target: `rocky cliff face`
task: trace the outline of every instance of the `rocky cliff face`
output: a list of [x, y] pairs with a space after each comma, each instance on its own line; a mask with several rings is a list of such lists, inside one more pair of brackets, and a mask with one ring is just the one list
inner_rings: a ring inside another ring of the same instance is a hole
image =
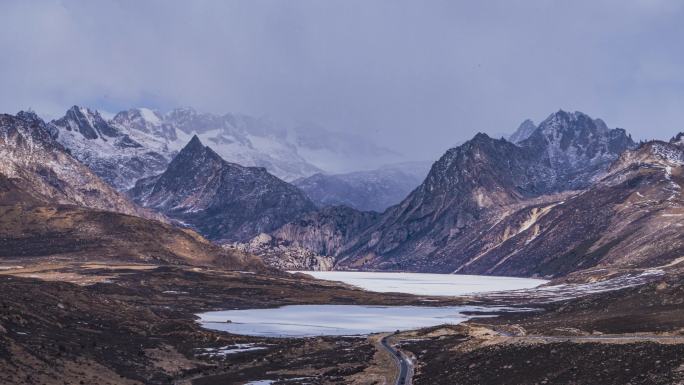
[[[162, 216], [140, 208], [131, 202], [123, 195], [116, 191], [98, 177], [87, 167], [72, 157], [56, 139], [58, 133], [34, 114], [29, 112], [20, 112], [16, 116], [0, 114], [0, 156], [3, 160], [0, 164], [0, 174], [11, 180], [27, 194], [58, 204], [72, 204], [95, 209], [111, 211], [161, 220]], [[93, 123], [86, 128], [81, 127], [88, 136], [111, 134], [108, 130], [97, 123]]]
[[248, 242], [228, 244], [224, 247], [239, 249], [258, 255], [270, 266], [287, 270], [333, 270], [337, 261], [336, 257], [343, 253], [345, 245], [351, 244], [362, 231], [372, 225], [381, 215], [376, 212], [363, 212], [344, 206], [330, 206], [316, 211], [307, 213], [279, 228], [270, 234], [260, 234]]
[[457, 238], [482, 216], [484, 212], [506, 206], [540, 194], [549, 189], [547, 169], [533, 163], [535, 154], [504, 140], [494, 140], [483, 134], [478, 134], [473, 139], [458, 147], [450, 150], [435, 163], [424, 182], [401, 203], [388, 209], [375, 224], [361, 234], [356, 244], [347, 247], [345, 263], [351, 263], [357, 259], [367, 264], [369, 259], [375, 260], [387, 256], [408, 255], [425, 256], [447, 245], [451, 239]]
[[[502, 216], [480, 240], [474, 241], [470, 257], [450, 267], [458, 266], [454, 271], [462, 273], [482, 273], [487, 274], [561, 276], [576, 271], [598, 268], [612, 269], [647, 268], [660, 268], [679, 264], [684, 250], [684, 200], [680, 190], [683, 180], [684, 150], [675, 144], [655, 141], [647, 143], [635, 150], [627, 150], [595, 184], [581, 192], [522, 207]], [[439, 255], [444, 258], [449, 249]], [[460, 248], [468, 249], [463, 243]]]
[[237, 242], [230, 244], [224, 244], [223, 247], [228, 250], [237, 250], [257, 255], [269, 266], [286, 271], [303, 270], [324, 271], [333, 270], [335, 259], [331, 256], [320, 255], [307, 248], [296, 246], [292, 244], [280, 241], [272, 236], [264, 233], [261, 233], [248, 242], [242, 243]]
[[163, 213], [198, 230], [202, 234], [217, 241], [242, 241], [250, 239], [260, 233], [272, 231], [303, 213], [314, 210], [315, 206], [300, 190], [270, 174], [264, 168], [245, 167], [225, 161], [210, 148], [203, 145], [196, 136], [179, 153], [162, 174], [139, 181], [129, 193], [135, 202]]
[[305, 214], [296, 220], [286, 224], [272, 233], [276, 240], [285, 244], [308, 249], [319, 255], [339, 256], [346, 245], [354, 241], [359, 233], [377, 221], [381, 216], [376, 212], [363, 212], [344, 206], [333, 206], [324, 208], [318, 211]]
[[520, 142], [520, 146], [539, 155], [534, 161], [548, 167], [552, 185], [557, 190], [575, 189], [586, 187], [597, 174], [601, 172], [624, 151], [634, 147], [634, 143], [629, 135], [622, 129], [609, 129], [601, 119], [593, 119], [587, 115], [580, 112], [566, 112], [561, 110], [551, 115], [538, 126], [527, 139]]

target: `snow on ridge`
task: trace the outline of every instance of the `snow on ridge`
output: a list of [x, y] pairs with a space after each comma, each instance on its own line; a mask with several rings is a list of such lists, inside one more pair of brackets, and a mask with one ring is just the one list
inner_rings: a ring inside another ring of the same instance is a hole
[[148, 108], [140, 107], [142, 108], [138, 108], [138, 110], [142, 118], [146, 121], [155, 125], [158, 125], [162, 123], [161, 119], [156, 112]]
[[[63, 144], [72, 150], [76, 157], [88, 164], [108, 162], [115, 158], [120, 159], [122, 164], [140, 163], [135, 160], [143, 152], [151, 152], [155, 158], [171, 160], [188, 142], [193, 135], [198, 135], [202, 141], [227, 161], [250, 167], [264, 167], [272, 174], [286, 181], [307, 177], [319, 172], [336, 172], [356, 170], [365, 166], [372, 168], [372, 162], [391, 163], [403, 160], [399, 155], [379, 151], [380, 147], [344, 133], [336, 133], [322, 128], [313, 130], [294, 125], [283, 125], [266, 118], [237, 114], [222, 114], [201, 113], [191, 108], [177, 108], [165, 113], [146, 107], [132, 108], [118, 113], [106, 120], [98, 111], [83, 107], [76, 107], [85, 118], [67, 122], [61, 131], [74, 130], [79, 126], [96, 126], [86, 132], [106, 130], [108, 145], [98, 147], [84, 140], [79, 132]], [[118, 182], [117, 189], [130, 187], [131, 175], [117, 178], [127, 181], [125, 186]], [[138, 172], [135, 176], [149, 176], [149, 172]], [[114, 140], [109, 140], [113, 132]]]

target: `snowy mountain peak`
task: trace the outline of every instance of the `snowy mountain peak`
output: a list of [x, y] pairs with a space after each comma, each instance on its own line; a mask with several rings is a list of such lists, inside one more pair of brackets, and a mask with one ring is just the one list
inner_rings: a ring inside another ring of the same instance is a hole
[[491, 139], [488, 134], [482, 132], [478, 132], [471, 140], [473, 142], [487, 141], [487, 140]]
[[168, 142], [174, 141], [178, 138], [174, 129], [167, 125], [163, 124], [163, 117], [158, 112], [145, 108], [135, 108], [117, 113], [112, 120], [112, 124], [123, 129], [133, 129], [158, 138]]
[[526, 139], [535, 131], [537, 127], [532, 120], [527, 119], [521, 123], [514, 133], [509, 136], [508, 140], [511, 142], [516, 144]]
[[75, 105], [66, 112], [65, 116], [52, 122], [53, 125], [68, 131], [78, 132], [86, 139], [92, 140], [99, 139], [106, 141], [110, 138], [114, 138], [119, 136], [119, 132], [114, 128], [108, 124], [98, 111], [83, 107], [80, 107]]
[[158, 125], [161, 124], [161, 117], [157, 112], [147, 108], [138, 108], [137, 110], [138, 112], [144, 120], [152, 124]]
[[187, 106], [183, 107], [179, 107], [175, 108], [168, 112], [165, 116], [166, 119], [176, 119], [185, 116], [193, 116], [198, 114], [196, 110], [194, 108]]
[[191, 139], [181, 150], [178, 155], [174, 158], [174, 162], [177, 159], [182, 159], [189, 158], [187, 159], [198, 158], [210, 158], [216, 162], [226, 162], [218, 154], [209, 147], [204, 145], [196, 134]]
[[175, 153], [168, 148], [169, 138], [175, 138], [172, 132], [164, 136], [164, 128], [158, 125], [153, 125], [146, 121], [139, 110], [130, 110], [118, 113], [112, 121], [105, 121], [97, 110], [74, 106], [66, 112], [65, 116], [50, 123], [49, 127], [59, 143], [69, 150], [73, 156], [89, 167], [99, 176], [112, 186], [121, 191], [131, 188], [138, 179], [162, 172]]
[[569, 112], [562, 110], [562, 109], [552, 114], [539, 124], [538, 129], [547, 134], [561, 135], [573, 132], [578, 132], [582, 135], [586, 135], [588, 130], [600, 134], [604, 134], [610, 130], [604, 121], [600, 119], [594, 119], [581, 111]]
[[593, 118], [581, 112], [567, 112], [560, 110], [541, 122], [535, 131], [526, 139], [517, 144], [539, 154], [543, 162], [551, 166], [554, 171], [550, 177], [569, 184], [563, 188], [583, 186], [609, 164], [616, 160], [620, 153], [627, 149], [634, 148], [635, 144], [630, 136], [622, 129], [609, 129], [603, 120]]
[[562, 110], [552, 114], [540, 124], [534, 132], [525, 140], [519, 143], [523, 145], [544, 146], [550, 151], [561, 152], [571, 156], [573, 152], [580, 156], [582, 152], [590, 151], [593, 157], [597, 151], [601, 153], [609, 152], [615, 156], [625, 149], [634, 146], [632, 139], [623, 129], [609, 129], [603, 120], [593, 118], [581, 112], [566, 112]]
[[33, 111], [29, 110], [30, 111], [22, 111], [24, 110], [20, 111], [16, 114], [16, 118], [26, 122], [35, 122], [42, 121], [38, 115]]
[[[64, 117], [52, 122], [61, 143], [72, 151], [78, 159], [90, 166], [102, 177], [118, 189], [130, 189], [136, 180], [162, 171], [168, 163], [195, 135], [205, 144], [227, 161], [248, 167], [262, 167], [283, 180], [290, 181], [323, 171], [354, 170], [377, 167], [383, 164], [401, 161], [402, 157], [351, 134], [330, 131], [320, 128], [310, 131], [297, 126], [283, 125], [264, 117], [257, 117], [241, 114], [216, 114], [199, 112], [190, 107], [176, 108], [165, 114], [148, 108], [134, 108], [118, 113], [108, 122], [96, 111], [76, 106], [68, 111]], [[152, 158], [155, 167], [147, 167]]]
[[680, 132], [674, 137], [670, 140], [670, 143], [680, 146], [684, 146], [684, 132]]
[[126, 119], [130, 120], [137, 121], [141, 124], [151, 125], [154, 126], [158, 126], [162, 124], [163, 116], [156, 111], [152, 110], [148, 108], [134, 108], [126, 111], [122, 111], [115, 115], [113, 119], [114, 122], [118, 122]]
[[[160, 217], [139, 209], [105, 183], [87, 167], [75, 159], [55, 139], [53, 128], [31, 112], [20, 112], [15, 116], [0, 113], [0, 160], [0, 175], [14, 179], [24, 191], [41, 201], [62, 204], [73, 204], [92, 208], [160, 219]], [[82, 125], [86, 117], [82, 115], [87, 112], [91, 119], [97, 114], [76, 108], [70, 111], [72, 118], [81, 119]]]

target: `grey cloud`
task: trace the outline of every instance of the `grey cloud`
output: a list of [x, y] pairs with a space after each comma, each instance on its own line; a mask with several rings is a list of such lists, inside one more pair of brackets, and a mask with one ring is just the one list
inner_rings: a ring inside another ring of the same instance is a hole
[[313, 121], [335, 130], [357, 133], [416, 159], [435, 159], [446, 148], [481, 131], [497, 134], [512, 130], [527, 117], [538, 121], [559, 108], [579, 110], [604, 119], [609, 125], [624, 127], [639, 138], [667, 137], [684, 128], [684, 50], [680, 49], [684, 36], [684, 8], [678, 0], [549, 1], [545, 0], [451, 1], [360, 0], [128, 1], [32, 1], [6, 0], [0, 3], [0, 49], [0, 105], [7, 113], [30, 107], [40, 112], [55, 115], [76, 103], [111, 111], [139, 105], [166, 109], [185, 104], [209, 112], [241, 112], [290, 120]]

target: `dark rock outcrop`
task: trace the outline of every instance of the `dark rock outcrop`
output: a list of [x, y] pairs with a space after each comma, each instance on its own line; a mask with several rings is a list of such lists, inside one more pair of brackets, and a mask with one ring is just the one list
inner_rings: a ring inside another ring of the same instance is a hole
[[272, 231], [306, 212], [315, 210], [315, 206], [300, 190], [270, 174], [264, 168], [246, 167], [227, 162], [210, 148], [203, 145], [195, 135], [169, 165], [166, 171], [160, 175], [141, 180], [128, 192], [134, 201], [146, 207], [157, 210], [175, 219], [196, 229], [205, 236], [211, 239], [221, 241], [242, 241], [250, 239], [260, 233]]

